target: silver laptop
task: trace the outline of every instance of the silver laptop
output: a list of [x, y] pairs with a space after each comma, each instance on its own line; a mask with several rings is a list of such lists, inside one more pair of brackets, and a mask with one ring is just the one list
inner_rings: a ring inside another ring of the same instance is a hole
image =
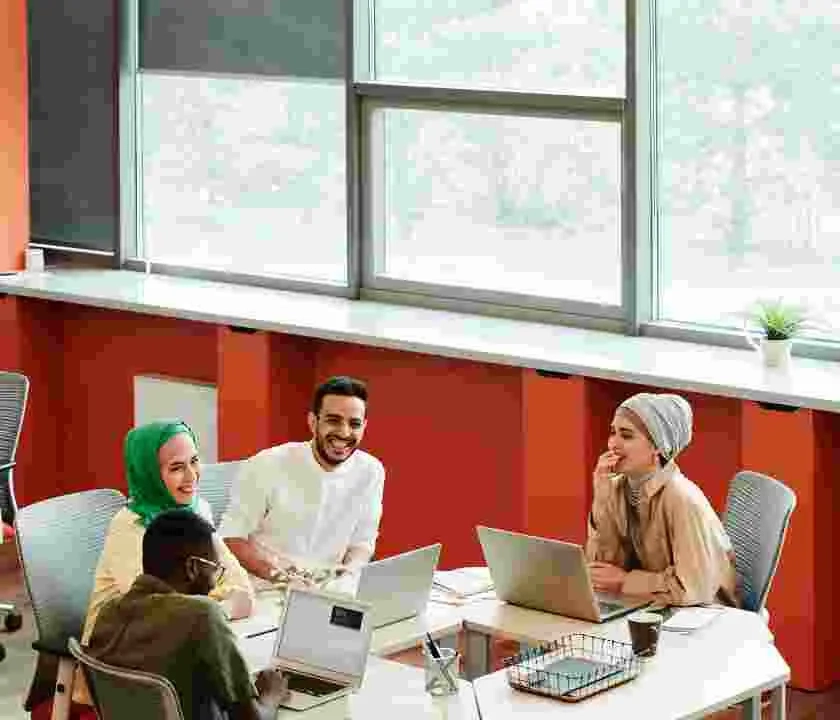
[[521, 606], [594, 622], [605, 622], [649, 604], [646, 600], [610, 596], [594, 592], [583, 548], [579, 545], [481, 526], [477, 526], [478, 537], [499, 599]]
[[423, 612], [428, 602], [434, 574], [442, 545], [438, 543], [369, 563], [361, 569], [356, 598], [372, 605], [372, 626], [376, 628], [411, 617]]
[[282, 669], [289, 682], [289, 696], [281, 705], [296, 710], [304, 710], [347, 694], [361, 685], [368, 656], [372, 629], [370, 618], [370, 605], [344, 596], [320, 591], [291, 588], [288, 592], [285, 610], [281, 619], [274, 650], [273, 664]]

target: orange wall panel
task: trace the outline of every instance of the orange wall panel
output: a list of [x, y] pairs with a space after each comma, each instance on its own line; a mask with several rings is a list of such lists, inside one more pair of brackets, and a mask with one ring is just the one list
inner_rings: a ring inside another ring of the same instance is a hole
[[523, 490], [525, 506], [525, 528], [529, 534], [553, 537], [576, 542], [584, 542], [586, 534], [586, 519], [591, 501], [590, 477], [591, 469], [587, 439], [590, 412], [586, 399], [586, 379], [579, 377], [545, 377], [532, 370], [523, 370], [523, 433], [524, 455]]
[[0, 7], [0, 270], [19, 269], [23, 267], [23, 254], [29, 238], [28, 159], [28, 133], [26, 0], [2, 0]]
[[212, 325], [137, 314], [49, 303], [52, 310], [62, 312], [64, 327], [62, 352], [63, 382], [54, 390], [60, 393], [65, 407], [58, 419], [60, 431], [67, 434], [62, 455], [62, 491], [67, 492], [96, 487], [114, 487], [125, 490], [125, 481], [122, 466], [122, 445], [125, 434], [134, 422], [133, 383], [135, 375], [144, 374], [210, 383], [216, 383], [216, 329]]
[[813, 411], [801, 409], [791, 413], [766, 409], [753, 402], [743, 402], [742, 468], [769, 474], [792, 488], [797, 496], [797, 506], [792, 516], [785, 546], [767, 604], [777, 645], [792, 668], [792, 682], [797, 688], [816, 689], [821, 685], [816, 664], [818, 643], [826, 643], [833, 648], [836, 639], [817, 632], [816, 597], [826, 590], [830, 591], [830, 573], [820, 573], [816, 565], [817, 509], [823, 498], [815, 483], [815, 467], [816, 447]]
[[235, 330], [225, 326], [217, 327], [218, 377], [218, 442], [220, 460], [235, 460], [250, 456], [271, 444], [270, 439], [271, 344], [269, 333]]

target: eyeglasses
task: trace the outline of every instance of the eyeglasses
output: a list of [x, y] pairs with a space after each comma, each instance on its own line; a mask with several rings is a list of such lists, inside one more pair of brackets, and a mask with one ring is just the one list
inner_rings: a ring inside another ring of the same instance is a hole
[[216, 562], [196, 556], [189, 556], [189, 560], [193, 560], [203, 565], [211, 567], [213, 570], [213, 574], [212, 578], [214, 584], [218, 584], [224, 576], [225, 572], [225, 567], [218, 562]]

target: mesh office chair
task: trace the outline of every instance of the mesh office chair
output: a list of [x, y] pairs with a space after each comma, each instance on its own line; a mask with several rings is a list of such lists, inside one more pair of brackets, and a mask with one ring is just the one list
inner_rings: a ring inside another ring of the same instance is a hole
[[97, 489], [52, 498], [23, 507], [17, 512], [16, 525], [19, 553], [27, 591], [33, 608], [38, 636], [33, 646], [39, 653], [38, 663], [25, 706], [28, 710], [53, 696], [53, 718], [68, 717], [75, 663], [67, 649], [68, 638], [81, 636], [96, 567], [111, 519], [125, 504], [125, 498], [119, 491], [111, 489]]
[[723, 520], [724, 526], [732, 542], [736, 560], [736, 572], [739, 596], [744, 609], [763, 614], [769, 590], [779, 562], [789, 521], [796, 504], [796, 495], [791, 489], [771, 477], [753, 471], [741, 471], [736, 474], [730, 485]]
[[[16, 506], [12, 490], [12, 474], [15, 463], [15, 457], [28, 399], [29, 382], [27, 377], [19, 373], [9, 372], [0, 372], [0, 524], [1, 542], [12, 539], [14, 535], [12, 527], [14, 522]], [[15, 631], [21, 627], [22, 617], [12, 603], [0, 601], [0, 612], [4, 617], [4, 625], [8, 631]], [[0, 643], [0, 661], [5, 657], [5, 648]]]
[[165, 678], [151, 673], [117, 667], [103, 662], [85, 653], [75, 638], [70, 638], [68, 642], [69, 651], [81, 666], [100, 720], [131, 720], [135, 719], [184, 720], [177, 692], [171, 682]]
[[209, 503], [212, 513], [214, 526], [218, 528], [220, 521], [227, 508], [232, 486], [244, 460], [202, 465], [199, 487], [199, 495]]

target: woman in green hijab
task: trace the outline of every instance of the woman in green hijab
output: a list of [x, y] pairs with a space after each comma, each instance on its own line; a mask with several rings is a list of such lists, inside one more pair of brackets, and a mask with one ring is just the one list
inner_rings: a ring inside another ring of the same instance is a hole
[[[212, 514], [208, 504], [198, 494], [201, 470], [195, 434], [186, 423], [176, 420], [155, 422], [133, 428], [127, 435], [123, 446], [129, 496], [128, 505], [118, 512], [111, 522], [97, 568], [82, 640], [87, 641], [100, 609], [106, 602], [127, 592], [136, 577], [142, 573], [142, 539], [146, 526], [162, 511], [178, 507], [188, 507], [212, 523]], [[253, 609], [254, 594], [247, 574], [221, 539], [217, 539], [217, 552], [225, 572], [210, 596], [222, 602], [227, 615], [233, 619], [250, 615]]]

